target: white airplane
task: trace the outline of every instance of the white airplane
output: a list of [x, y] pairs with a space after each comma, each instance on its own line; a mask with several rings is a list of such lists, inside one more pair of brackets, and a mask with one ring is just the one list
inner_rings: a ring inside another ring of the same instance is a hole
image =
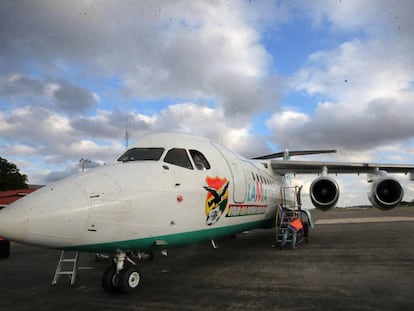
[[[113, 264], [103, 273], [102, 286], [106, 292], [132, 292], [140, 283], [140, 274], [130, 257], [147, 258], [156, 250], [163, 250], [177, 246], [233, 235], [246, 230], [275, 227], [276, 210], [281, 198], [281, 189], [289, 185], [286, 176], [292, 173], [315, 173], [321, 175], [311, 183], [310, 194], [313, 203], [318, 209], [326, 210], [335, 206], [339, 196], [338, 183], [327, 174], [348, 173], [367, 173], [372, 184], [369, 197], [374, 206], [384, 210], [391, 209], [398, 205], [403, 197], [403, 189], [399, 182], [387, 173], [406, 173], [413, 179], [414, 165], [293, 161], [289, 160], [287, 151], [249, 160], [210, 140], [179, 134], [155, 134], [141, 139], [137, 145], [124, 153], [114, 163], [93, 169], [46, 186], [12, 204], [0, 211], [0, 235], [10, 240], [49, 248], [111, 254]], [[293, 192], [284, 197], [286, 205], [293, 205], [295, 199]], [[321, 153], [325, 151], [290, 152], [290, 155]], [[275, 160], [278, 156], [285, 159]]]

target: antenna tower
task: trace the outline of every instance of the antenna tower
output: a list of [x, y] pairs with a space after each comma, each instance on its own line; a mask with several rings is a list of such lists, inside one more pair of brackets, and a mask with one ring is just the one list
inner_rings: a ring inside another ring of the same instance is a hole
[[125, 149], [128, 149], [129, 139], [129, 119], [128, 116], [126, 121], [125, 128]]

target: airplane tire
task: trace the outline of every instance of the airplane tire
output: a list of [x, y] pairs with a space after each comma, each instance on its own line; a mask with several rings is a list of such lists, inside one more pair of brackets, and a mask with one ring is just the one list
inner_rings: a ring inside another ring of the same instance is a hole
[[119, 276], [116, 272], [116, 268], [112, 266], [109, 266], [105, 271], [102, 278], [102, 286], [105, 292], [112, 294], [118, 293], [119, 289], [118, 285], [119, 283]]
[[139, 286], [141, 277], [139, 272], [136, 266], [128, 266], [130, 267], [126, 267], [119, 273], [118, 284], [120, 292], [123, 293], [127, 294], [132, 292]]

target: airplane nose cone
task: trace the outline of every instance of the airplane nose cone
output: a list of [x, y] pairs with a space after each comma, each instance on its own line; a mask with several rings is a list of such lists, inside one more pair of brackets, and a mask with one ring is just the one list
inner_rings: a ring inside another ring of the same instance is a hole
[[0, 237], [10, 240], [18, 242], [24, 242], [26, 237], [27, 229], [28, 211], [24, 206], [20, 206], [16, 204], [12, 204], [12, 205], [5, 208], [0, 211]]

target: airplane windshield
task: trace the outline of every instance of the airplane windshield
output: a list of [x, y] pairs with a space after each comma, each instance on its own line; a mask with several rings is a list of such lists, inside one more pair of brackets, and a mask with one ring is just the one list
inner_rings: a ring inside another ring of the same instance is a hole
[[202, 153], [196, 150], [191, 150], [191, 149], [189, 150], [192, 157], [195, 165], [198, 170], [206, 170], [210, 169], [210, 164]]
[[164, 159], [164, 162], [168, 163], [182, 167], [189, 169], [194, 169], [192, 165], [185, 149], [175, 148], [173, 148], [168, 151]]
[[123, 154], [123, 155], [118, 158], [118, 161], [126, 162], [133, 161], [158, 161], [163, 153], [164, 152], [164, 148], [133, 148], [128, 150]]

